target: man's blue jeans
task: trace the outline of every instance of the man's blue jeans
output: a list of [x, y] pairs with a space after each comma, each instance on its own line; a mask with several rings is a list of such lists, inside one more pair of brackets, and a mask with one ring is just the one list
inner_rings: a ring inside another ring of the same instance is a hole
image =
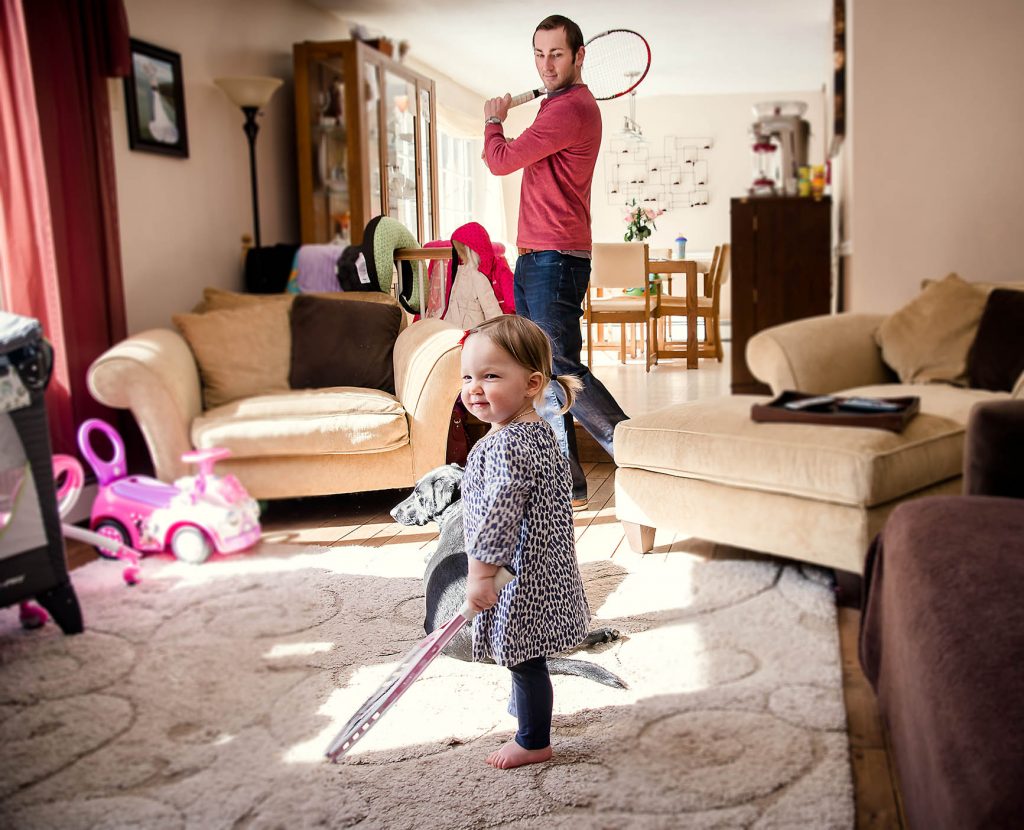
[[552, 381], [545, 392], [545, 406], [537, 411], [553, 427], [561, 449], [571, 467], [574, 499], [587, 498], [587, 483], [579, 461], [572, 416], [576, 417], [584, 427], [613, 458], [613, 436], [615, 425], [628, 417], [605, 387], [581, 362], [582, 337], [580, 323], [591, 270], [590, 260], [562, 254], [556, 251], [541, 251], [519, 257], [516, 264], [514, 286], [516, 312], [536, 323], [550, 338], [553, 348], [554, 375], [577, 375], [583, 384], [570, 413], [560, 417], [557, 413], [563, 400], [561, 388]]

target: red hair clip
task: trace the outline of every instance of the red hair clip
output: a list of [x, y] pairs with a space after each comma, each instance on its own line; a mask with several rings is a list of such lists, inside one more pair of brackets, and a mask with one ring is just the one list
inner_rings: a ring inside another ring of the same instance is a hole
[[474, 333], [474, 329], [466, 329], [463, 334], [459, 341], [460, 348], [462, 345], [463, 347], [466, 340], [470, 334]]

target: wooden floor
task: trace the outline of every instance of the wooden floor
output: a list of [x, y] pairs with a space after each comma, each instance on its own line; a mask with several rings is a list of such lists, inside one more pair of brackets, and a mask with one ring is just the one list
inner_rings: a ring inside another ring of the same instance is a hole
[[[852, 608], [840, 608], [838, 618], [844, 688], [855, 795], [857, 828], [902, 828], [898, 796], [873, 692], [861, 671], [856, 653], [860, 612]], [[394, 523], [387, 512], [405, 493], [387, 491], [374, 493], [271, 502], [263, 517], [264, 537], [296, 544], [383, 546], [415, 531], [427, 546], [433, 537], [422, 528], [406, 529]], [[703, 359], [698, 370], [686, 370], [684, 361], [664, 362], [647, 374], [642, 360], [620, 365], [613, 351], [595, 354], [594, 374], [609, 388], [629, 415], [635, 416], [675, 402], [728, 394], [729, 351], [721, 364]], [[593, 444], [581, 447], [581, 454], [590, 457], [586, 464], [590, 501], [587, 509], [576, 514], [578, 553], [581, 561], [637, 559], [629, 549], [614, 513], [614, 464], [601, 462], [600, 450]], [[682, 551], [710, 558], [759, 555], [692, 539], [679, 539], [658, 534], [655, 557]], [[68, 547], [69, 562], [74, 568], [96, 557], [91, 548], [71, 542]]]

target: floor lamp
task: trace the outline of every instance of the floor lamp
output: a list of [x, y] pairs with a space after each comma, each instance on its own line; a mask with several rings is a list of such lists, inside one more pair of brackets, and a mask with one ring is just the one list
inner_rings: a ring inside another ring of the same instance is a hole
[[258, 200], [257, 173], [255, 151], [255, 142], [259, 128], [256, 119], [261, 108], [267, 104], [274, 93], [283, 83], [282, 79], [270, 77], [235, 77], [215, 78], [214, 83], [222, 89], [231, 101], [242, 109], [245, 119], [243, 129], [248, 140], [255, 247], [261, 247]]

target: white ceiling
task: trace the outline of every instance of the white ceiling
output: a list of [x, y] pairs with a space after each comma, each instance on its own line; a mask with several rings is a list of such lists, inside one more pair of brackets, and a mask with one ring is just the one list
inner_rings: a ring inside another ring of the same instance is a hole
[[638, 90], [638, 96], [819, 90], [831, 71], [831, 0], [573, 0], [556, 5], [547, 0], [311, 0], [315, 5], [333, 12], [345, 20], [365, 25], [371, 34], [410, 42], [410, 56], [435, 68], [484, 97], [518, 92], [536, 85], [531, 39], [536, 24], [550, 13], [566, 14], [580, 25], [585, 39], [610, 28], [632, 28], [648, 39], [652, 52], [652, 69]]

